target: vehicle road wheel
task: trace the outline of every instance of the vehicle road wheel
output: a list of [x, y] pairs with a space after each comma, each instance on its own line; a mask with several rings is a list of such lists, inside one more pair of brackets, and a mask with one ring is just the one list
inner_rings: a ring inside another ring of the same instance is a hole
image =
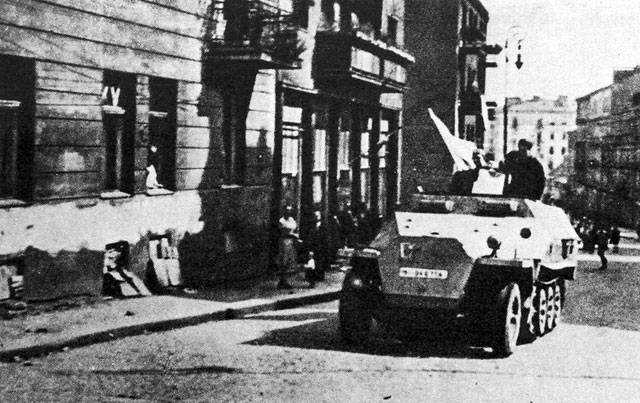
[[517, 284], [512, 282], [503, 288], [498, 295], [496, 303], [496, 328], [495, 339], [493, 347], [494, 353], [499, 356], [508, 356], [514, 352], [516, 347], [521, 325], [522, 315], [522, 302], [520, 290]]
[[562, 309], [563, 308], [562, 304], [563, 298], [562, 293], [562, 289], [561, 285], [557, 283], [554, 288], [554, 312], [555, 312], [553, 320], [553, 327], [556, 327], [559, 323], [561, 319]]
[[533, 296], [529, 296], [530, 300], [528, 304], [524, 295], [520, 295], [523, 301], [522, 308], [522, 315], [519, 338], [518, 343], [521, 344], [529, 343], [533, 342], [536, 338], [535, 328], [533, 322], [535, 309], [533, 309]]
[[546, 318], [547, 316], [546, 328], [547, 332], [551, 331], [554, 327], [556, 310], [555, 309], [555, 290], [554, 286], [549, 286], [547, 289], [547, 313]]
[[539, 336], [544, 336], [546, 329], [547, 313], [547, 299], [546, 292], [544, 288], [537, 288], [536, 293], [534, 296], [533, 304], [534, 314], [533, 322], [534, 328], [535, 333]]
[[343, 292], [339, 305], [339, 322], [341, 339], [350, 344], [365, 343], [369, 335], [372, 324], [372, 316], [364, 300], [352, 292]]

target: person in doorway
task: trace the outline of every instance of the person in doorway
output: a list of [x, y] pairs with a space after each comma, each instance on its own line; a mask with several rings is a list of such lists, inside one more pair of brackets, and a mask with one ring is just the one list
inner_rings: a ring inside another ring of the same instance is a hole
[[600, 270], [606, 270], [608, 266], [607, 267], [608, 262], [605, 256], [605, 253], [608, 248], [608, 236], [607, 232], [603, 227], [597, 230], [596, 237], [597, 253], [601, 261], [601, 265]]
[[277, 263], [278, 261], [279, 277], [278, 288], [284, 289], [288, 289], [292, 288], [287, 279], [288, 274], [296, 270], [297, 262], [297, 255], [296, 248], [299, 241], [298, 229], [298, 225], [293, 216], [293, 207], [289, 205], [285, 207], [283, 215], [279, 220], [278, 224], [279, 232], [279, 249]]
[[355, 221], [357, 230], [354, 239], [354, 245], [363, 245], [368, 243], [371, 230], [369, 219], [366, 208], [366, 205], [362, 204], [363, 205], [358, 206], [358, 212], [355, 217]]
[[329, 232], [322, 220], [322, 215], [320, 211], [314, 211], [314, 221], [307, 234], [307, 249], [314, 257], [315, 262], [314, 281], [320, 281], [324, 280], [325, 274], [331, 264]]
[[342, 246], [351, 246], [354, 244], [352, 243], [356, 229], [355, 228], [355, 220], [352, 212], [350, 208], [350, 204], [346, 203], [340, 204], [339, 209], [337, 216], [340, 228], [341, 240]]
[[329, 250], [329, 259], [330, 265], [335, 262], [337, 257], [337, 253], [340, 248], [344, 246], [342, 242], [340, 230], [340, 224], [337, 215], [329, 214], [327, 221], [327, 231]]
[[307, 255], [307, 259], [304, 265], [305, 271], [305, 275], [306, 279], [309, 283], [309, 288], [315, 288], [316, 283], [318, 280], [317, 266], [313, 251], [309, 251]]
[[518, 143], [518, 150], [508, 153], [505, 158], [503, 170], [510, 180], [505, 185], [504, 195], [512, 197], [525, 198], [535, 200], [540, 200], [544, 190], [545, 182], [545, 176], [543, 167], [537, 159], [530, 155], [530, 151], [532, 147], [532, 143], [522, 138]]

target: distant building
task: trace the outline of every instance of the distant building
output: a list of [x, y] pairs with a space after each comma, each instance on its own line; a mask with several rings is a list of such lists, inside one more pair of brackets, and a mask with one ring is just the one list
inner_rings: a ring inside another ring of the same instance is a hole
[[432, 108], [453, 134], [463, 139], [473, 141], [481, 148], [484, 143], [487, 114], [485, 96], [486, 69], [496, 64], [486, 60], [488, 56], [501, 52], [501, 46], [486, 44], [486, 37], [489, 14], [479, 0], [405, 0], [405, 41], [408, 51], [416, 56], [416, 63], [408, 69], [408, 90], [405, 96], [405, 110], [403, 122], [402, 155], [402, 194], [406, 195], [421, 186], [428, 192], [440, 192], [447, 189], [452, 173], [453, 161], [446, 151], [439, 134], [430, 120], [427, 108]]
[[[551, 100], [534, 97], [529, 100], [522, 100], [518, 98], [508, 98], [508, 139], [507, 150], [509, 151], [517, 149], [517, 142], [521, 139], [529, 140], [533, 145], [531, 152], [541, 162], [547, 174], [553, 172], [563, 163], [569, 152], [568, 133], [575, 129], [576, 104], [565, 96], [559, 96], [556, 100]], [[496, 118], [490, 122], [484, 145], [485, 152], [493, 153], [497, 161], [503, 160], [503, 115], [503, 107], [496, 109]]]
[[571, 140], [575, 145], [574, 165], [575, 169], [571, 193], [574, 197], [570, 207], [578, 213], [589, 215], [596, 219], [610, 220], [621, 225], [637, 226], [640, 221], [640, 66], [630, 70], [615, 71], [612, 84], [577, 99], [577, 121], [578, 128]]

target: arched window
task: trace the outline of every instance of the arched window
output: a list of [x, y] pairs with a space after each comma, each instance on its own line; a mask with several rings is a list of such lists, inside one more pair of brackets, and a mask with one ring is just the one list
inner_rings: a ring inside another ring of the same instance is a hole
[[549, 154], [552, 155], [554, 154], [554, 149], [552, 145], [549, 149]]

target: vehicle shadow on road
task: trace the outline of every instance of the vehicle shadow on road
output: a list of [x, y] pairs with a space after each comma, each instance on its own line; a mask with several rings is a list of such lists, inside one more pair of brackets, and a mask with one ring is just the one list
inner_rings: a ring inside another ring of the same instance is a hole
[[268, 332], [265, 336], [242, 343], [247, 345], [262, 346], [274, 346], [315, 350], [322, 350], [342, 352], [350, 352], [382, 356], [407, 357], [430, 357], [484, 359], [495, 358], [489, 350], [474, 346], [473, 338], [478, 335], [471, 335], [464, 329], [458, 326], [440, 326], [437, 331], [420, 331], [406, 332], [401, 338], [389, 331], [375, 325], [370, 337], [361, 343], [353, 345], [342, 341], [339, 334], [339, 324], [336, 312], [314, 312], [306, 313], [279, 315], [258, 315], [245, 318], [247, 320], [313, 321], [306, 323], [277, 329]]

